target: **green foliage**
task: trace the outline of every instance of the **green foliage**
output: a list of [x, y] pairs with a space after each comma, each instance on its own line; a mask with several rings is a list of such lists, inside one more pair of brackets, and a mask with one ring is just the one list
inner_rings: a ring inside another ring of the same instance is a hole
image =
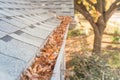
[[108, 66], [107, 62], [108, 61], [103, 58], [94, 54], [95, 55], [90, 56], [89, 57], [87, 53], [87, 55], [74, 54], [72, 61], [71, 59], [71, 64], [69, 65], [73, 66], [73, 74], [74, 75], [70, 76], [70, 80], [116, 80], [120, 79], [120, 76], [118, 75], [116, 75], [116, 72], [115, 74], [113, 70], [110, 70], [112, 69]]
[[68, 35], [68, 37], [72, 37], [79, 36], [84, 34], [84, 31], [79, 29], [72, 29], [74, 30], [69, 30]]
[[113, 38], [113, 42], [119, 42], [120, 41], [120, 37], [118, 29], [117, 28], [114, 32]]

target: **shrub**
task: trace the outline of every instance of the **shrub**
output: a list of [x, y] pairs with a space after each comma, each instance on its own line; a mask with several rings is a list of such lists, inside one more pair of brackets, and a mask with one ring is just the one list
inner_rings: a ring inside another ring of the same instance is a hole
[[70, 80], [118, 80], [120, 79], [119, 75], [115, 75], [117, 74], [112, 70], [111, 69], [108, 65], [106, 60], [103, 58], [94, 54], [95, 55], [90, 56], [86, 56], [89, 54], [85, 55], [75, 54], [74, 55], [70, 63], [71, 66], [73, 66], [73, 75], [70, 75]]

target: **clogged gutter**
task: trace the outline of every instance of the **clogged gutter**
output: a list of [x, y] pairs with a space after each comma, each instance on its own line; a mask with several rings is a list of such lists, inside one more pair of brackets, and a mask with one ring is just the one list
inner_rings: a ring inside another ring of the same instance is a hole
[[50, 80], [54, 67], [58, 54], [61, 47], [64, 36], [66, 30], [68, 25], [71, 21], [72, 20], [71, 17], [65, 16], [61, 16], [57, 18], [60, 19], [62, 22], [61, 23], [53, 32], [49, 37], [46, 43], [42, 49], [40, 51], [40, 56], [36, 56], [34, 63], [25, 71], [23, 73], [21, 76], [21, 80]]

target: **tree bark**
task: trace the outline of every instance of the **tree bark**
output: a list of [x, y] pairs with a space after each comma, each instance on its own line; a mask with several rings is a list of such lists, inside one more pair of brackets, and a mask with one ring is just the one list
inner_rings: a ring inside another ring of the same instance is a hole
[[94, 40], [93, 49], [93, 53], [100, 55], [101, 53], [101, 48], [102, 44], [101, 46], [102, 42], [101, 44], [102, 40], [102, 34], [94, 34]]
[[[106, 27], [106, 23], [104, 22], [106, 22], [103, 17], [104, 16], [100, 16], [97, 21], [96, 23], [89, 23], [93, 26], [94, 34], [94, 38], [93, 49], [93, 53], [95, 53], [99, 55], [101, 54], [102, 40], [102, 36], [104, 31]], [[89, 20], [89, 22], [90, 22], [90, 21]]]

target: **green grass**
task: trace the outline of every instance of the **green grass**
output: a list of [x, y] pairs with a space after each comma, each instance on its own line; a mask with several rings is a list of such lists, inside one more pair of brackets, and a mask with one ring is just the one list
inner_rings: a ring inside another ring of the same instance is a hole
[[69, 30], [68, 33], [68, 37], [74, 37], [82, 35], [84, 35], [84, 31], [80, 29], [71, 29], [73, 30]]
[[108, 51], [104, 53], [106, 57], [107, 55], [108, 57], [107, 56], [108, 63], [112, 68], [120, 68], [120, 51], [115, 50], [109, 51], [111, 50]]

